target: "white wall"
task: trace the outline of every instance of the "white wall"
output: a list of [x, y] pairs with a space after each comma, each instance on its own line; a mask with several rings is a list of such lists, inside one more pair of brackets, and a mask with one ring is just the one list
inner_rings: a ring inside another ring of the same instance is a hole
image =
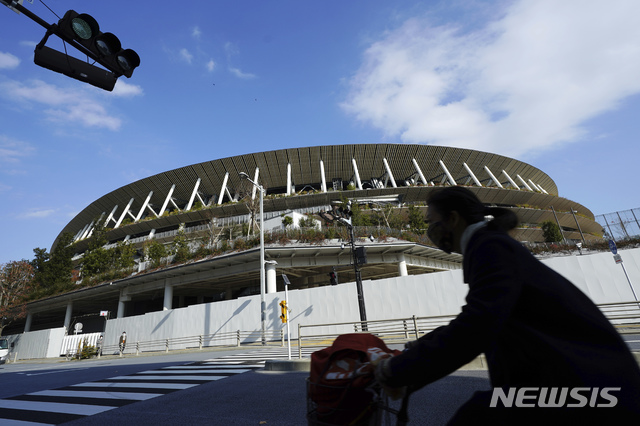
[[[133, 348], [136, 341], [145, 341], [228, 332], [260, 330], [260, 295], [255, 295], [234, 300], [222, 301], [107, 321], [104, 346], [117, 345], [119, 336], [123, 331], [127, 331], [127, 348]], [[362, 282], [368, 320], [374, 320], [423, 316], [449, 315], [459, 313], [469, 287], [462, 282], [462, 270], [435, 273]], [[566, 256], [547, 259], [543, 262], [571, 280], [596, 303], [624, 302], [633, 301], [633, 295], [620, 265], [615, 263], [610, 252], [582, 256]], [[360, 321], [355, 282], [338, 285], [289, 291], [289, 301], [292, 338], [297, 338], [297, 324], [319, 324]], [[23, 333], [16, 345], [22, 359], [43, 357], [45, 351], [40, 347], [47, 338], [45, 334], [50, 331]], [[620, 251], [625, 267], [635, 288], [636, 294], [640, 297], [640, 248]], [[279, 318], [280, 312], [279, 301], [284, 299], [284, 291], [266, 295], [266, 327], [270, 330], [280, 330], [283, 326]], [[51, 345], [57, 345], [57, 349], [48, 351], [46, 356], [58, 356], [64, 329], [55, 329], [56, 336], [51, 335]], [[314, 329], [314, 333], [351, 331], [334, 327]], [[226, 344], [235, 344], [234, 337]]]

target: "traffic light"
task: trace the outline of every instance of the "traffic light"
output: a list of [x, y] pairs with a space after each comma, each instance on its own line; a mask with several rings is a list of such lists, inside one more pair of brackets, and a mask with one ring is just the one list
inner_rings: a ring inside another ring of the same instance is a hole
[[330, 278], [330, 284], [332, 285], [336, 285], [338, 284], [338, 280], [336, 270], [332, 271], [328, 274]]
[[134, 69], [140, 65], [140, 59], [137, 53], [130, 49], [123, 49], [119, 40], [113, 33], [102, 33], [96, 20], [88, 14], [79, 14], [73, 10], [68, 10], [58, 24], [56, 34], [65, 40], [69, 42], [75, 41], [79, 44], [86, 50], [86, 54], [111, 71], [118, 77], [123, 74], [128, 78], [132, 76]]
[[280, 316], [282, 323], [286, 323], [288, 320], [287, 312], [288, 312], [286, 301], [285, 302], [284, 300], [279, 303], [281, 308], [281, 314]]

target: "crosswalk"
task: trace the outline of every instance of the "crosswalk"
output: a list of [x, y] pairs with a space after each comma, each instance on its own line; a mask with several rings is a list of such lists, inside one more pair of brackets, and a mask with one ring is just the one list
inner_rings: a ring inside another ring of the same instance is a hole
[[[183, 365], [170, 366], [159, 369], [139, 372], [134, 374], [114, 377], [96, 381], [76, 384], [56, 389], [45, 390], [8, 398], [0, 399], [0, 425], [19, 426], [55, 425], [100, 413], [140, 401], [158, 397], [174, 392], [262, 368], [268, 359], [286, 359], [288, 355], [286, 348], [266, 348], [245, 353], [214, 358]], [[303, 348], [303, 356], [307, 357], [318, 348]]]

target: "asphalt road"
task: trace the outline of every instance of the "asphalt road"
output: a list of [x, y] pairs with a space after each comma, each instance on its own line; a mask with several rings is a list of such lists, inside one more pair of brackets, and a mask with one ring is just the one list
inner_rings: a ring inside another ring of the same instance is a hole
[[[226, 357], [225, 362], [244, 359], [237, 367], [245, 371], [217, 380], [191, 383], [192, 387], [168, 391], [165, 395], [160, 391], [142, 390], [155, 394], [147, 400], [101, 402], [93, 399], [89, 407], [106, 410], [97, 414], [74, 416], [79, 418], [63, 424], [72, 425], [268, 425], [306, 425], [306, 372], [269, 372], [261, 369], [257, 363], [239, 355], [248, 353], [263, 359], [262, 349], [248, 351], [245, 347], [241, 350], [146, 357], [131, 357], [84, 361], [39, 364], [38, 363], [2, 365], [2, 386], [0, 393], [0, 425], [10, 424], [10, 418], [58, 424], [67, 418], [62, 414], [38, 414], [37, 409], [51, 409], [51, 395], [79, 390], [77, 385], [104, 383], [115, 387], [125, 379], [153, 378], [158, 371], [163, 372], [181, 370], [187, 363], [192, 368], [221, 368], [220, 359]], [[456, 373], [415, 393], [411, 398], [409, 416], [413, 425], [442, 425], [475, 390], [490, 389], [486, 371], [468, 371]], [[119, 393], [110, 387], [110, 397], [127, 398], [125, 393]], [[75, 401], [66, 396], [55, 400], [58, 404], [64, 402], [78, 403], [79, 397]], [[91, 392], [105, 389], [82, 387]], [[101, 403], [109, 406], [100, 408]], [[29, 407], [36, 412], [28, 412]]]
[[[204, 351], [148, 356], [107, 357], [97, 360], [69, 361], [52, 360], [1, 365], [0, 370], [2, 379], [0, 389], [0, 425], [12, 425], [11, 420], [28, 420], [37, 424], [100, 425], [279, 425], [306, 425], [306, 372], [269, 372], [261, 368], [260, 360], [274, 357], [273, 353], [286, 358], [286, 348], [243, 348], [231, 350]], [[410, 425], [443, 425], [476, 390], [491, 390], [487, 371], [459, 371], [414, 393], [409, 404]], [[86, 405], [88, 412], [81, 411], [70, 417], [65, 414], [65, 405]], [[640, 348], [640, 335], [624, 335], [631, 349]], [[48, 410], [59, 410], [58, 414], [47, 414]], [[197, 378], [187, 376], [191, 371]]]

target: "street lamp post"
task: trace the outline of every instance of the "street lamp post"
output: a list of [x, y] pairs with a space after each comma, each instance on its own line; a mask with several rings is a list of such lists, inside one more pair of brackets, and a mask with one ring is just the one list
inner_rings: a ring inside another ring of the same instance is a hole
[[264, 237], [264, 223], [263, 200], [264, 187], [250, 179], [246, 173], [240, 171], [239, 176], [248, 181], [258, 189], [260, 193], [260, 285], [261, 307], [261, 341], [263, 346], [266, 345], [266, 321], [265, 282], [265, 260]]
[[363, 291], [362, 281], [358, 258], [356, 254], [356, 249], [354, 232], [353, 225], [345, 220], [344, 223], [347, 224], [350, 234], [351, 252], [355, 275], [359, 310], [362, 329], [364, 331], [368, 331], [367, 319]]

